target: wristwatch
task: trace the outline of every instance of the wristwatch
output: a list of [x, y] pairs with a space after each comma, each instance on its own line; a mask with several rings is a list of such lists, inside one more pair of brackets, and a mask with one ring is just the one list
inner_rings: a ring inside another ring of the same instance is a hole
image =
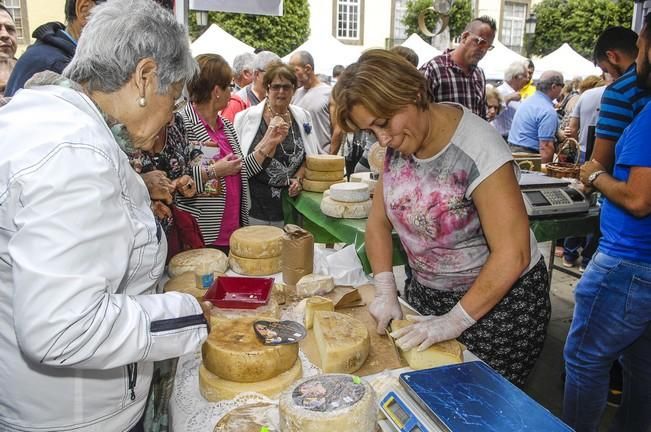
[[604, 170], [597, 170], [589, 175], [587, 181], [588, 179], [588, 183], [591, 187], [593, 184], [593, 183], [599, 175], [606, 173], [606, 171]]

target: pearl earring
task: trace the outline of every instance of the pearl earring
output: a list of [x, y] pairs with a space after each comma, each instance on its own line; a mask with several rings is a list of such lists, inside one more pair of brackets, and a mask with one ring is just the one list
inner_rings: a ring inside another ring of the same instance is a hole
[[141, 107], [145, 107], [147, 105], [145, 97], [142, 97], [138, 99], [138, 105]]

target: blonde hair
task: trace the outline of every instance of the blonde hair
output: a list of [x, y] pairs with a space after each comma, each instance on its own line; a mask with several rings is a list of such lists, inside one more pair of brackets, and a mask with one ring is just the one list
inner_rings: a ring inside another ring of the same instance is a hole
[[594, 75], [590, 75], [582, 80], [579, 85], [579, 89], [580, 93], [582, 93], [587, 90], [597, 87], [605, 85], [605, 81], [601, 77]]
[[486, 103], [487, 101], [487, 104], [489, 99], [493, 99], [497, 101], [499, 106], [497, 112], [498, 115], [502, 110], [502, 102], [503, 102], [502, 98], [500, 94], [495, 87], [487, 85], [485, 93], [486, 93]]
[[362, 54], [357, 62], [347, 67], [339, 78], [332, 92], [332, 98], [334, 102], [335, 123], [339, 125], [345, 132], [352, 132], [359, 129], [350, 119], [351, 111], [355, 106], [360, 105], [366, 109], [374, 116], [384, 119], [388, 119], [407, 106], [414, 105], [421, 110], [427, 110], [430, 102], [429, 90], [425, 78], [412, 64], [402, 57], [387, 50], [379, 49], [372, 49]]

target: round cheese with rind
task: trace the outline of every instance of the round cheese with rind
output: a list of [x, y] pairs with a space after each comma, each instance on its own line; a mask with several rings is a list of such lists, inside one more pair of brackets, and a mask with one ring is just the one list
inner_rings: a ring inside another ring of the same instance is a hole
[[318, 171], [340, 171], [344, 170], [345, 166], [345, 160], [343, 156], [335, 155], [308, 155], [306, 158], [306, 167], [311, 170]]
[[168, 265], [168, 272], [171, 277], [175, 277], [187, 272], [193, 273], [197, 270], [201, 270], [212, 271], [215, 275], [220, 275], [226, 272], [228, 268], [228, 258], [224, 253], [219, 250], [211, 248], [202, 248], [200, 249], [195, 249], [182, 252], [172, 257]]
[[256, 259], [277, 257], [281, 255], [282, 251], [282, 240], [284, 233], [282, 229], [272, 226], [264, 226], [256, 225], [254, 226], [249, 226], [237, 229], [232, 234], [229, 241], [230, 245], [230, 251], [238, 257]]
[[281, 272], [281, 265], [282, 261], [281, 256], [266, 258], [254, 259], [241, 257], [231, 252], [229, 255], [229, 261], [231, 269], [236, 273], [249, 276], [261, 276], [274, 274]]
[[319, 353], [321, 369], [325, 372], [344, 373], [352, 373], [361, 368], [368, 356], [370, 349], [370, 338], [366, 325], [353, 317], [338, 312], [320, 311], [314, 311], [313, 329]]
[[304, 320], [306, 329], [310, 329], [313, 327], [314, 313], [317, 311], [334, 311], [334, 305], [333, 301], [327, 298], [322, 297], [318, 296], [314, 296], [307, 299], [305, 306], [305, 320]]
[[329, 293], [335, 289], [334, 279], [332, 276], [312, 273], [302, 277], [296, 284], [296, 293], [299, 298], [308, 297], [318, 295], [323, 295]]
[[236, 319], [227, 319], [211, 320], [212, 328], [208, 337], [202, 348], [203, 365], [212, 373], [223, 379], [238, 382], [257, 382], [272, 378], [288, 370], [294, 363], [298, 356], [298, 344], [274, 345], [264, 345], [256, 336], [253, 325], [260, 317], [244, 317]]
[[309, 169], [305, 169], [305, 178], [309, 180], [322, 181], [333, 181], [340, 180], [344, 178], [344, 170], [330, 171], [317, 171]]
[[347, 219], [363, 219], [368, 217], [372, 204], [371, 200], [353, 203], [341, 202], [335, 200], [330, 196], [324, 196], [321, 201], [320, 208], [323, 214], [334, 218]]
[[328, 181], [319, 181], [304, 179], [302, 185], [304, 191], [321, 193], [329, 189], [333, 184], [342, 183], [344, 180]]
[[374, 432], [376, 428], [378, 410], [375, 391], [369, 384], [350, 375], [340, 374], [325, 374], [303, 379], [282, 393], [279, 400], [280, 420], [280, 429], [284, 432]]
[[275, 377], [267, 380], [253, 383], [241, 383], [222, 379], [208, 371], [202, 363], [199, 369], [199, 386], [200, 392], [205, 399], [211, 402], [215, 402], [232, 399], [243, 393], [253, 392], [262, 394], [270, 398], [277, 398], [280, 393], [296, 381], [302, 377], [302, 365], [300, 360], [297, 360], [290, 369]]
[[350, 178], [350, 182], [360, 182], [364, 183], [368, 185], [370, 194], [373, 194], [376, 185], [378, 181], [373, 177], [373, 173], [369, 172], [361, 172], [359, 173], [355, 173], [351, 174]]
[[256, 403], [235, 408], [222, 417], [216, 425], [213, 432], [260, 432], [264, 427], [267, 432], [279, 432], [279, 409], [277, 403]]
[[163, 288], [163, 292], [180, 292], [193, 295], [198, 301], [203, 301], [203, 297], [207, 290], [197, 288], [196, 278], [194, 272], [186, 272], [170, 279], [166, 282]]
[[368, 201], [370, 197], [369, 186], [361, 182], [348, 182], [331, 185], [330, 189], [330, 198], [336, 201], [350, 203], [356, 203]]

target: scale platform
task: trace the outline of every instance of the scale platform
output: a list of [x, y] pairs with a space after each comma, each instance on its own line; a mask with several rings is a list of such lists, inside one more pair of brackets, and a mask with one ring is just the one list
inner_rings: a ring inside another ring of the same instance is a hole
[[[387, 422], [392, 426], [394, 431], [405, 432], [436, 432], [440, 431], [463, 432], [543, 431], [548, 432], [573, 431], [568, 426], [482, 361], [469, 362], [401, 374], [399, 379], [402, 387], [396, 394], [401, 404], [387, 403], [388, 399], [384, 397], [381, 406], [384, 412], [391, 411], [387, 416]], [[417, 422], [421, 425], [410, 429]]]

